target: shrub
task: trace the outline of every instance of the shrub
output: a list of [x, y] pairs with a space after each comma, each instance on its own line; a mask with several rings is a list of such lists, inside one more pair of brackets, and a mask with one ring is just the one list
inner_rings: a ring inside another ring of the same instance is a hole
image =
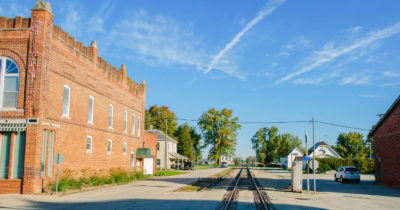
[[362, 174], [369, 173], [373, 173], [375, 168], [374, 167], [374, 160], [372, 159], [363, 159], [361, 158], [351, 159], [331, 158], [316, 158], [319, 164], [319, 168], [318, 168], [320, 172], [324, 172], [332, 170], [337, 170], [339, 167], [344, 166], [354, 166], [358, 168]]
[[[81, 189], [82, 184], [78, 181], [72, 178], [64, 178], [60, 180], [58, 186], [58, 191], [60, 191], [64, 192], [70, 189]], [[51, 186], [52, 191], [56, 191], [56, 183], [53, 183], [52, 188]]]

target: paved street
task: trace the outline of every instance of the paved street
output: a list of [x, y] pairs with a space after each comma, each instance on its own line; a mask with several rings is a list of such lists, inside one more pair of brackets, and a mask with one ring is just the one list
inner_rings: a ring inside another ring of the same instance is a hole
[[[260, 170], [254, 170], [254, 174], [265, 188], [273, 204], [274, 208], [279, 209], [397, 209], [400, 205], [400, 190], [373, 185], [374, 176], [370, 175], [362, 175], [360, 184], [356, 184], [348, 183], [344, 184], [333, 181], [333, 174], [323, 175], [317, 175], [317, 187], [318, 191], [317, 195], [302, 193], [292, 193], [285, 189], [290, 183], [291, 173], [285, 170], [275, 169]], [[306, 189], [305, 175], [303, 175], [303, 189]], [[310, 179], [310, 185], [312, 190], [312, 182]]]
[[173, 191], [187, 184], [194, 182], [199, 178], [208, 177], [224, 170], [224, 168], [213, 168], [211, 169], [199, 170], [180, 175], [168, 177], [160, 177], [118, 186], [107, 187], [94, 190], [57, 197], [48, 195], [0, 195], [0, 208], [47, 209], [86, 209], [90, 208], [95, 209], [175, 209], [214, 209], [219, 204], [220, 200], [225, 192], [225, 189], [220, 189], [202, 192], [175, 192]]

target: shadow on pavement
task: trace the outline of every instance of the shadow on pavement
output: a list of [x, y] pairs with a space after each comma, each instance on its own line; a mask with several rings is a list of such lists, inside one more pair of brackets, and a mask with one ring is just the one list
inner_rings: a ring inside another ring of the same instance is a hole
[[[108, 209], [215, 209], [220, 202], [219, 201], [197, 200], [168, 200], [146, 199], [123, 199], [121, 200], [106, 201], [96, 202], [66, 202], [62, 203], [56, 202], [43, 202], [31, 201], [29, 208], [38, 209], [103, 209], [101, 210]], [[277, 209], [308, 209], [317, 210], [322, 209], [308, 206], [279, 204], [272, 206]], [[0, 206], [0, 208], [5, 208], [3, 207]]]

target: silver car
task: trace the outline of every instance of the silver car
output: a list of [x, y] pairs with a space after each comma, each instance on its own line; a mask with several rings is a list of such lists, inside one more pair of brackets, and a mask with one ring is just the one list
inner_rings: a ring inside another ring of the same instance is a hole
[[223, 168], [227, 168], [228, 167], [228, 163], [224, 162], [222, 162], [221, 167]]
[[343, 183], [346, 181], [354, 181], [358, 183], [360, 182], [360, 173], [358, 169], [356, 167], [352, 166], [341, 166], [335, 173], [334, 178], [335, 182], [338, 181], [342, 182]]

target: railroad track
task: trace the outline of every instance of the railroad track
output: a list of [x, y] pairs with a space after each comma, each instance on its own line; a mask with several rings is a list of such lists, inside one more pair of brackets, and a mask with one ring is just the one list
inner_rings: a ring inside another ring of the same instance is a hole
[[254, 197], [255, 209], [271, 210], [272, 206], [268, 196], [263, 190], [259, 188], [259, 184], [252, 174], [250, 169], [246, 166], [247, 167], [242, 167], [229, 188], [227, 192], [224, 196], [220, 204], [216, 209], [221, 210], [236, 209], [238, 202], [239, 196], [239, 192], [249, 190], [247, 191], [252, 191]]

